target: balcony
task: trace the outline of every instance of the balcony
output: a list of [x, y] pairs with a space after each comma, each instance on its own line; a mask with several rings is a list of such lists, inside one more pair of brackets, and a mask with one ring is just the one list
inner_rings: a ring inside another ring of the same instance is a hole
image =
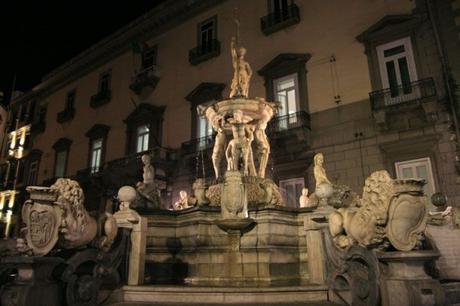
[[174, 169], [175, 164], [177, 160], [175, 151], [170, 149], [160, 147], [156, 147], [144, 152], [128, 155], [122, 158], [110, 161], [105, 164], [101, 173], [104, 183], [109, 189], [116, 190], [123, 185], [133, 185], [142, 180], [142, 172], [143, 165], [141, 159], [142, 155], [147, 154], [151, 156], [151, 161], [155, 169], [155, 177], [157, 180], [166, 182], [167, 178], [171, 176]]
[[285, 9], [276, 11], [269, 14], [261, 18], [261, 30], [265, 35], [269, 35], [275, 32], [300, 22], [300, 17], [298, 5], [292, 4]]
[[186, 142], [182, 143], [181, 149], [183, 154], [187, 155], [188, 154], [192, 154], [200, 151], [207, 150], [212, 148], [214, 144], [214, 135], [210, 135], [204, 137], [192, 139]]
[[310, 130], [310, 116], [307, 112], [303, 111], [298, 112], [282, 116], [278, 116], [273, 118], [269, 123], [267, 129], [267, 135], [270, 137], [275, 137], [275, 138], [281, 134], [285, 134], [292, 131], [300, 129], [305, 129]]
[[75, 108], [67, 108], [57, 114], [57, 122], [62, 124], [63, 123], [67, 122], [73, 119], [75, 115]]
[[303, 152], [305, 152], [309, 149], [310, 143], [309, 136], [310, 138], [310, 115], [304, 111], [300, 111], [298, 112], [273, 118], [269, 123], [266, 130], [271, 146], [271, 159], [274, 164], [288, 163], [297, 160], [297, 156]]
[[385, 108], [389, 108], [411, 103], [418, 103], [424, 99], [427, 98], [436, 96], [436, 90], [434, 82], [432, 78], [428, 78], [413, 82], [405, 86], [401, 84], [397, 87], [380, 90], [369, 93], [372, 109], [374, 112]]
[[140, 95], [144, 90], [146, 88], [150, 89], [150, 91], [153, 91], [156, 87], [160, 79], [158, 75], [158, 72], [156, 66], [152, 66], [146, 68], [133, 77], [131, 83], [129, 87], [135, 94]]
[[96, 108], [106, 104], [110, 102], [111, 98], [111, 92], [110, 90], [107, 90], [99, 92], [91, 97], [90, 105], [92, 108]]
[[46, 128], [46, 124], [45, 121], [39, 121], [32, 123], [31, 128], [31, 133], [35, 135], [39, 134], [44, 132]]
[[189, 52], [189, 60], [190, 64], [195, 65], [196, 65], [209, 59], [218, 56], [220, 53], [220, 42], [216, 39], [214, 39], [204, 44], [200, 45], [195, 48], [191, 49]]
[[78, 171], [76, 176], [89, 177], [97, 177], [101, 175], [103, 170], [103, 165], [101, 165], [97, 167], [89, 167]]
[[[377, 125], [384, 129], [394, 128], [401, 129], [413, 127], [416, 122], [421, 123], [435, 119], [437, 111], [438, 104], [436, 99], [437, 95], [435, 83], [431, 77], [426, 79], [418, 80], [406, 85], [400, 85], [396, 87], [380, 90], [369, 93], [372, 112]], [[391, 118], [386, 115], [392, 114]], [[404, 122], [404, 126], [400, 125]]]

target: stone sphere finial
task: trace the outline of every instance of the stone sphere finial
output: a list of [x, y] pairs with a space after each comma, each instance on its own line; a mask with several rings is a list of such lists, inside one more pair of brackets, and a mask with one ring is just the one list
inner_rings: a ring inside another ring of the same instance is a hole
[[133, 187], [129, 186], [124, 186], [120, 188], [118, 192], [118, 197], [120, 201], [129, 202], [131, 202], [135, 200], [136, 196], [136, 191]]
[[120, 210], [124, 210], [129, 209], [131, 203], [135, 201], [137, 194], [136, 190], [133, 187], [129, 186], [124, 186], [119, 189], [118, 194], [118, 198], [120, 202]]

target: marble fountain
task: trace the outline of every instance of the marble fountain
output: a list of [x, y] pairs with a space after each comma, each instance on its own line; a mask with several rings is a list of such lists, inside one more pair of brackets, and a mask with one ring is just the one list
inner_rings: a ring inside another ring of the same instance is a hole
[[[106, 214], [96, 218], [87, 213], [83, 205], [84, 193], [77, 183], [68, 179], [60, 179], [51, 187], [29, 187], [30, 199], [23, 206], [24, 236], [8, 244], [0, 266], [1, 304], [34, 305], [43, 288], [55, 299], [45, 305], [104, 305], [213, 305], [220, 304], [283, 305], [331, 303], [362, 305], [442, 305], [444, 297], [439, 283], [424, 271], [423, 265], [439, 257], [435, 244], [424, 234], [426, 219], [422, 180], [392, 180], [386, 171], [377, 171], [366, 179], [362, 195], [358, 196], [345, 185], [335, 185], [328, 178], [323, 166], [324, 156], [319, 152], [314, 159], [315, 190], [310, 196], [305, 189], [300, 200], [301, 208], [286, 208], [279, 187], [265, 175], [271, 147], [264, 129], [279, 109], [279, 103], [248, 96], [252, 70], [244, 58], [246, 49], [237, 47], [237, 41], [232, 39], [231, 49], [234, 71], [229, 98], [199, 107], [197, 112], [209, 121], [215, 131], [215, 143], [212, 156], [216, 183], [208, 187], [202, 178], [194, 182], [192, 196], [182, 191], [173, 211], [160, 209], [158, 191], [154, 181], [154, 170], [147, 155], [143, 157], [144, 169], [143, 181], [135, 186], [124, 186], [119, 191], [119, 210], [114, 214]], [[145, 214], [135, 209], [142, 206], [154, 208]], [[221, 164], [226, 161], [226, 170], [221, 173]], [[13, 279], [3, 277], [17, 271]]]

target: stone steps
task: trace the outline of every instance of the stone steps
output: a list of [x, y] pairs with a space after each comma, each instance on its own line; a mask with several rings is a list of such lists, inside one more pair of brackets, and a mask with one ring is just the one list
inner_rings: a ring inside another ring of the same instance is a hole
[[121, 306], [153, 305], [176, 306], [174, 305], [188, 306], [203, 305], [203, 306], [226, 305], [242, 305], [246, 306], [261, 305], [295, 306], [299, 305], [337, 305], [328, 301], [328, 288], [325, 286], [313, 286], [265, 287], [254, 287], [250, 288], [242, 287], [196, 287], [174, 286], [125, 286], [120, 289], [115, 291], [104, 305]]

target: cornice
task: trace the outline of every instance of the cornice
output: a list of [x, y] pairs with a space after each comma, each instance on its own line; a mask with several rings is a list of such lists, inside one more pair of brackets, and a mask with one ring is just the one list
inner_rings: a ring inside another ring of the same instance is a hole
[[147, 40], [157, 36], [171, 29], [193, 17], [227, 0], [168, 0], [161, 5], [154, 8], [147, 13], [110, 35], [44, 76], [41, 83], [36, 86], [30, 91], [16, 98], [13, 102], [14, 104], [40, 97], [46, 96], [78, 78], [90, 72], [100, 65], [106, 63], [127, 51], [130, 47], [133, 41]]

